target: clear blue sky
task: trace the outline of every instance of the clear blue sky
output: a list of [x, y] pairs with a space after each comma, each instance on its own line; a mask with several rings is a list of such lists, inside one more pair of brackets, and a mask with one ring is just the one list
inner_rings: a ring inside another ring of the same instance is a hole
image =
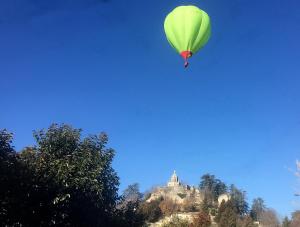
[[[249, 200], [259, 196], [264, 198], [268, 206], [275, 208], [282, 216], [297, 208], [292, 205], [294, 189], [296, 182], [294, 176], [286, 169], [294, 166], [295, 160], [300, 157], [300, 6], [299, 0], [218, 0], [189, 1], [169, 0], [165, 1], [159, 0], [146, 1], [134, 0], [64, 0], [41, 1], [37, 0], [0, 0], [0, 89], [1, 95], [0, 128], [6, 128], [15, 133], [15, 145], [18, 150], [27, 145], [33, 144], [32, 130], [46, 128], [53, 122], [71, 124], [75, 127], [82, 128], [86, 134], [104, 131], [110, 135], [110, 146], [116, 149], [115, 167], [120, 177], [122, 190], [130, 183], [139, 182], [143, 191], [155, 184], [165, 184], [174, 168], [185, 182], [198, 185], [201, 175], [208, 172], [214, 174], [227, 183], [233, 183], [247, 191]], [[163, 22], [166, 14], [180, 4], [196, 4], [210, 15], [212, 22], [212, 36], [207, 46], [191, 59], [190, 68], [184, 70], [182, 60], [169, 45], [164, 37]]]

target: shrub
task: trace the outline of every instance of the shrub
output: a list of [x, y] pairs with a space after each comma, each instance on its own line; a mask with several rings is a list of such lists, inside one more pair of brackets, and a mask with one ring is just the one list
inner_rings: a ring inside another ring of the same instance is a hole
[[191, 227], [209, 227], [211, 224], [211, 220], [210, 215], [202, 211], [198, 213], [197, 217], [195, 217], [192, 224], [191, 223]]
[[239, 218], [237, 221], [237, 226], [240, 227], [258, 227], [258, 225], [253, 223], [255, 222], [254, 221], [251, 216], [247, 215], [247, 216]]
[[186, 196], [186, 194], [182, 193], [178, 193], [177, 195], [182, 199], [184, 199]]
[[184, 212], [193, 212], [197, 211], [197, 208], [194, 201], [191, 199], [187, 199], [183, 202], [182, 209]]
[[163, 223], [161, 227], [188, 227], [190, 226], [188, 221], [183, 219], [181, 219], [177, 216], [176, 215], [172, 217], [171, 220], [165, 223]]
[[138, 212], [142, 214], [146, 221], [153, 222], [151, 223], [158, 221], [162, 216], [162, 212], [159, 206], [161, 200], [154, 200], [150, 202], [146, 202], [142, 203], [140, 207]]
[[169, 199], [164, 199], [164, 200], [160, 202], [159, 206], [164, 216], [168, 216], [178, 211], [179, 211], [179, 207], [173, 200]]

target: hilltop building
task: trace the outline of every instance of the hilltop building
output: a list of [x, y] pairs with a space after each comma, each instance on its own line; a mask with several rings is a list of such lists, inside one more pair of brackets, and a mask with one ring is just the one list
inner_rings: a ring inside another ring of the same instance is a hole
[[179, 204], [183, 204], [186, 201], [190, 200], [194, 201], [195, 205], [200, 205], [203, 199], [203, 195], [202, 194], [199, 190], [194, 187], [189, 185], [185, 185], [180, 182], [179, 178], [176, 173], [176, 171], [174, 171], [169, 181], [166, 186], [161, 187], [157, 187], [151, 194], [147, 201], [148, 202], [158, 199], [170, 199]]
[[177, 175], [176, 176], [176, 172], [174, 169], [173, 175], [172, 175], [170, 180], [167, 184], [168, 187], [173, 187], [180, 186], [181, 184], [179, 181], [179, 179]]

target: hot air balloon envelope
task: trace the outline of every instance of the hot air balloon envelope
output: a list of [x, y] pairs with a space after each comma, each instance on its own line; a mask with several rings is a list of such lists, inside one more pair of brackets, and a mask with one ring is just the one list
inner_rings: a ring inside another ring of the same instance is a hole
[[173, 11], [169, 13], [165, 19], [164, 25], [164, 29], [166, 34], [167, 39], [171, 46], [184, 58], [185, 62], [185, 68], [188, 64], [187, 59], [194, 54], [206, 44], [210, 37], [211, 31], [210, 19], [207, 13], [195, 6], [182, 6], [176, 7]]

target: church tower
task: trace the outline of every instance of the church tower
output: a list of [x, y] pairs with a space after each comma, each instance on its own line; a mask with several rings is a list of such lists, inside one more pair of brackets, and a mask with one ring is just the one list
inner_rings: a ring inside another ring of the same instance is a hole
[[178, 176], [177, 177], [176, 172], [174, 169], [173, 175], [172, 175], [170, 180], [167, 185], [168, 187], [172, 187], [178, 186], [182, 185], [180, 184]]

